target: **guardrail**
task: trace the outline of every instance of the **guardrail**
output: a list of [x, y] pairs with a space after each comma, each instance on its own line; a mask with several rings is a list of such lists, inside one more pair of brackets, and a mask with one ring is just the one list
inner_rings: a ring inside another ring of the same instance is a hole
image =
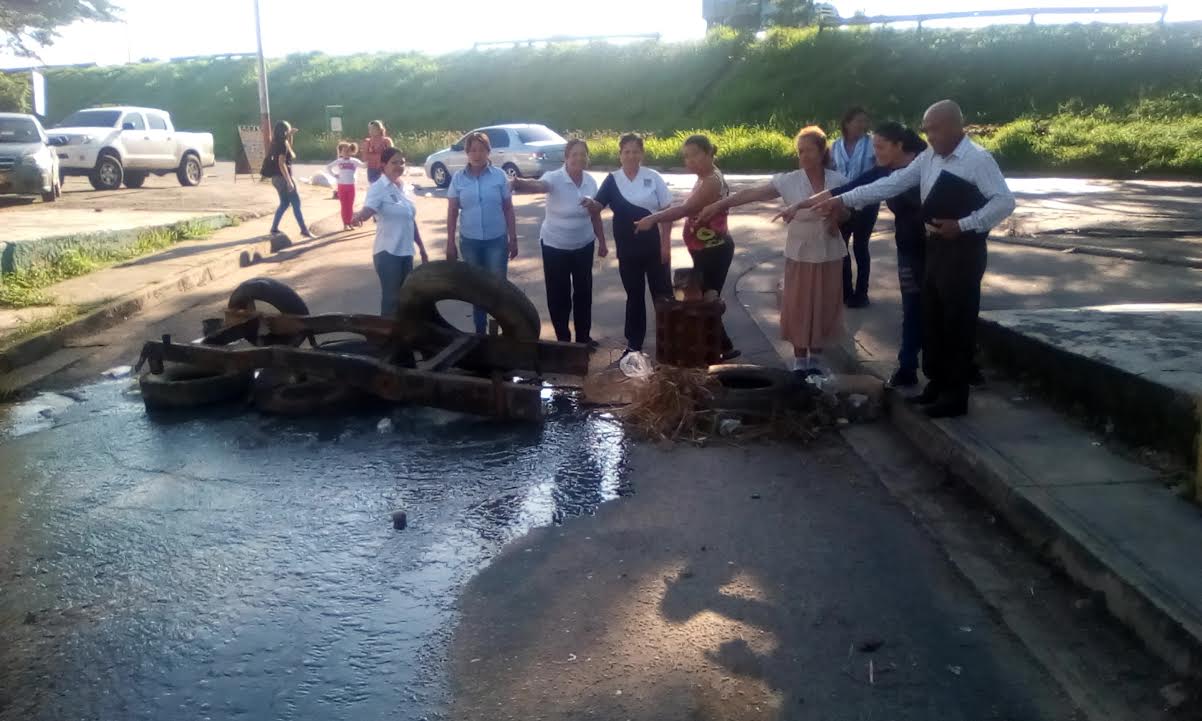
[[1036, 15], [1054, 15], [1093, 16], [1117, 14], [1155, 14], [1159, 16], [1159, 23], [1164, 24], [1168, 5], [1139, 6], [1047, 7], [981, 10], [905, 15], [875, 16], [856, 16], [849, 18], [824, 18], [819, 22], [823, 26], [834, 26], [881, 25], [903, 22], [916, 22], [920, 30], [926, 21], [1028, 16], [1031, 24], [1035, 23]]
[[661, 33], [646, 33], [640, 34], [601, 35], [589, 36], [575, 36], [559, 35], [546, 37], [517, 40], [489, 41], [473, 43], [473, 50], [488, 47], [510, 46], [517, 47], [522, 45], [531, 46], [537, 43], [553, 44], [558, 43], [603, 41], [632, 39], [652, 40], [658, 42], [661, 38]]

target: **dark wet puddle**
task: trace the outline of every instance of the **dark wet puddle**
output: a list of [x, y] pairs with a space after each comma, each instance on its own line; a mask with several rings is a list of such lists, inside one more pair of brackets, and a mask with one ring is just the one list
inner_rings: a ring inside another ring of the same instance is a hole
[[[284, 421], [234, 409], [150, 419], [124, 381], [111, 381], [0, 412], [0, 718], [27, 721], [68, 719], [438, 719], [445, 696], [440, 666], [459, 588], [510, 539], [562, 515], [587, 514], [624, 492], [625, 444], [613, 422], [561, 408], [543, 426], [507, 424], [421, 409], [396, 410], [381, 430], [382, 415]], [[393, 531], [389, 514], [399, 508], [408, 512], [409, 529]]]

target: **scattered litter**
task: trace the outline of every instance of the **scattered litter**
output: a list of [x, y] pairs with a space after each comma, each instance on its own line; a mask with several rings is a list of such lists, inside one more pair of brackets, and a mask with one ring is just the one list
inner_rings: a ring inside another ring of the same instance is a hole
[[1076, 247], [1068, 247], [1061, 250], [1062, 253], [1067, 254], [1072, 254], [1077, 252], [1078, 248]]
[[969, 633], [973, 631], [972, 627], [968, 626], [961, 626], [959, 629], [960, 631], [965, 633]]
[[389, 418], [382, 418], [377, 424], [376, 428], [379, 433], [383, 434], [391, 432], [393, 429], [393, 421]]
[[955, 665], [948, 665], [946, 669], [955, 675], [960, 676], [963, 670], [961, 666]]
[[1094, 447], [1099, 447], [1102, 445], [1100, 441], [1094, 441], [1090, 444]]
[[128, 377], [132, 372], [132, 366], [128, 365], [121, 365], [109, 369], [103, 372], [102, 375], [111, 379], [119, 379]]
[[742, 426], [742, 422], [738, 419], [734, 418], [725, 418], [720, 421], [719, 426], [719, 433], [724, 436], [733, 435]]
[[469, 663], [477, 663], [481, 661], [483, 659], [479, 658], [474, 658], [470, 660]]
[[621, 689], [619, 689], [615, 691], [615, 695], [619, 696], [623, 695], [621, 694], [623, 693]]
[[647, 379], [653, 375], [654, 369], [650, 357], [644, 353], [640, 352], [630, 352], [623, 357], [619, 363], [619, 367], [623, 374], [630, 378], [643, 379]]
[[838, 418], [836, 421], [837, 425], [841, 426], [845, 426], [849, 425], [850, 421], [846, 418]]

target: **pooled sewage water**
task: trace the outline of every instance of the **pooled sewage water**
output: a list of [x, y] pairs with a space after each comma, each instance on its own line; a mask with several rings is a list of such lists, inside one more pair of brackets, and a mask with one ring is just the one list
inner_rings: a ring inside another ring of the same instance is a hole
[[[511, 539], [561, 516], [586, 514], [624, 492], [624, 438], [613, 422], [560, 408], [542, 425], [504, 423], [415, 408], [336, 418], [279, 419], [236, 408], [151, 418], [126, 379], [108, 381], [64, 395], [48, 394], [0, 413], [0, 720], [235, 719], [356, 720], [441, 718], [446, 696], [442, 660], [453, 625], [457, 591]], [[408, 529], [393, 530], [391, 512], [406, 510]]]

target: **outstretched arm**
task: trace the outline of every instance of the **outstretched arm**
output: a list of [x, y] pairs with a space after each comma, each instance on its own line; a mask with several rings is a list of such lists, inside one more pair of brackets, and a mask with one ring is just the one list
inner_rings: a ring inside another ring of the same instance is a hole
[[636, 223], [636, 228], [640, 233], [649, 230], [657, 224], [665, 222], [670, 222], [695, 215], [708, 205], [718, 200], [721, 194], [720, 183], [716, 177], [710, 176], [699, 185], [681, 205], [669, 207], [659, 212], [644, 217]]
[[538, 179], [519, 178], [515, 178], [511, 181], [513, 190], [520, 192], [541, 193], [548, 193], [548, 184]]
[[762, 185], [740, 191], [703, 208], [698, 215], [699, 220], [706, 221], [714, 215], [724, 210], [750, 203], [767, 201], [779, 197], [780, 193], [772, 183], [767, 183]]

